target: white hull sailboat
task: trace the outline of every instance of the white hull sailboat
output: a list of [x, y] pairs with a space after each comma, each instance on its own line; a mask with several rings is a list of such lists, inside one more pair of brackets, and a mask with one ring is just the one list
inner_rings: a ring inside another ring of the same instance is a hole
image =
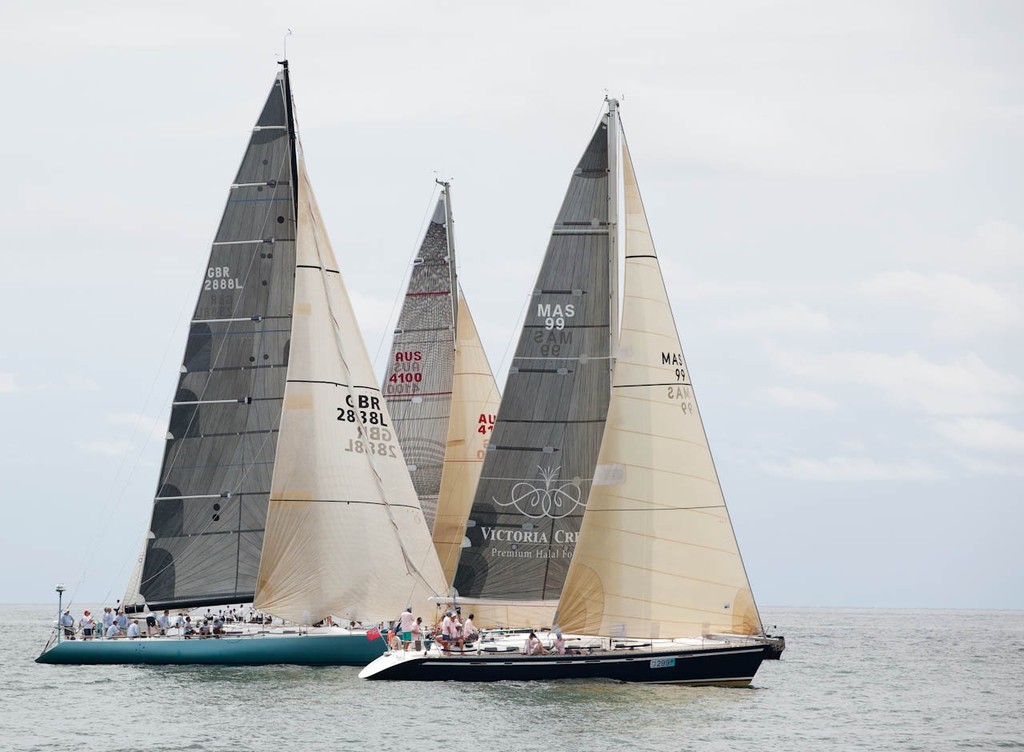
[[295, 125], [288, 67], [285, 61], [254, 129], [217, 233], [189, 332], [143, 557], [129, 590], [139, 592], [135, 609], [173, 612], [247, 602], [289, 626], [205, 639], [176, 635], [137, 639], [61, 640], [59, 633], [37, 660], [45, 663], [364, 664], [384, 650], [384, 642], [358, 629], [308, 627], [334, 619], [371, 625], [394, 618], [406, 604], [432, 613], [431, 599], [445, 592], [446, 584], [381, 391], [365, 348], [308, 177]]
[[[605, 305], [613, 342], [610, 395], [593, 472], [581, 478], [554, 480], [552, 470], [537, 493], [513, 495], [514, 504], [494, 493], [491, 498], [502, 514], [491, 518], [515, 544], [515, 553], [470, 584], [484, 584], [474, 595], [486, 597], [488, 580], [510, 592], [504, 580], [514, 578], [517, 560], [529, 576], [553, 560], [552, 540], [559, 535], [566, 506], [579, 509], [578, 533], [568, 550], [564, 531], [558, 547], [566, 572], [558, 596], [554, 628], [566, 633], [566, 649], [529, 656], [489, 650], [483, 641], [467, 655], [444, 655], [436, 648], [421, 654], [386, 654], [366, 667], [359, 676], [370, 679], [493, 681], [501, 679], [611, 678], [627, 681], [690, 684], [745, 685], [753, 678], [768, 649], [705, 434], [630, 157], [619, 123], [617, 102], [613, 100], [573, 180], [608, 178], [607, 216], [599, 205], [591, 222], [556, 223], [556, 231], [606, 235], [609, 252], [609, 297], [589, 299]], [[535, 324], [540, 331], [569, 330], [570, 338], [581, 337], [573, 314], [587, 313], [589, 289], [547, 288], [538, 283], [539, 302]], [[592, 367], [590, 352], [561, 352], [545, 361], [539, 353], [533, 369], [560, 376]], [[616, 276], [616, 188], [621, 177], [624, 193], [625, 225], [623, 287], [621, 312], [613, 285]], [[558, 466], [560, 450], [570, 456], [575, 448], [567, 443], [538, 447], [536, 439], [517, 448], [536, 447], [537, 457], [554, 454], [548, 465]], [[497, 445], [506, 409], [503, 401], [493, 443]], [[575, 496], [583, 485], [590, 485], [585, 498]]]

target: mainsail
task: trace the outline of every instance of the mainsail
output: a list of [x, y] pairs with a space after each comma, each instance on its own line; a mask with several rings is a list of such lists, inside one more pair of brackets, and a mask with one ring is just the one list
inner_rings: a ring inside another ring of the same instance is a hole
[[719, 632], [760, 634], [760, 622], [707, 441], [627, 147], [622, 141], [626, 241], [620, 343], [615, 366], [613, 391], [597, 469], [579, 539], [559, 605], [558, 626], [569, 632], [642, 638], [698, 636]]
[[494, 377], [456, 275], [450, 184], [445, 182], [414, 263], [394, 337], [383, 388], [401, 445], [448, 584], [453, 578], [465, 532], [469, 512], [500, 397]]
[[447, 189], [441, 193], [412, 269], [408, 287], [395, 331], [383, 387], [401, 446], [429, 528], [433, 527], [444, 459], [452, 389], [455, 349], [455, 266], [447, 219]]
[[286, 75], [284, 70], [277, 77], [255, 127], [230, 193], [211, 251], [191, 324], [171, 417], [153, 509], [140, 590], [151, 608], [157, 609], [248, 601], [254, 597], [288, 364], [295, 262], [295, 200]]
[[[609, 192], [609, 119], [606, 115], [595, 132], [572, 177], [552, 234], [526, 315], [476, 493], [466, 534], [471, 545], [463, 550], [454, 585], [460, 597], [473, 601], [473, 611], [482, 612], [475, 600], [500, 601], [509, 619], [516, 619], [520, 606], [549, 604], [549, 619], [568, 569], [590, 487], [605, 421], [610, 389], [609, 360], [612, 332], [614, 265], [612, 259], [614, 195]], [[479, 619], [486, 627], [492, 619]]]

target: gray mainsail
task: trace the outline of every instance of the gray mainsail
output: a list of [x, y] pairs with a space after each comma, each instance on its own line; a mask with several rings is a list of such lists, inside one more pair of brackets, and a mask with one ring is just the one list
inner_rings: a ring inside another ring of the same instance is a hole
[[140, 589], [151, 609], [186, 607], [253, 600], [264, 533], [287, 368], [294, 291], [296, 210], [295, 141], [287, 63], [274, 82], [228, 196], [222, 220], [214, 241], [189, 332], [156, 493]]
[[429, 529], [433, 529], [445, 455], [453, 384], [457, 294], [456, 296], [454, 246], [450, 241], [448, 186], [442, 183], [443, 189], [413, 265], [407, 290], [394, 335], [393, 344], [383, 384], [383, 389], [398, 440], [406, 460]]
[[609, 218], [609, 124], [605, 116], [575, 170], [551, 236], [513, 360], [477, 490], [467, 531], [470, 547], [463, 549], [454, 584], [460, 597], [523, 601], [557, 600], [568, 569], [591, 484], [606, 419], [610, 389], [609, 363], [614, 266], [610, 261], [614, 227]]

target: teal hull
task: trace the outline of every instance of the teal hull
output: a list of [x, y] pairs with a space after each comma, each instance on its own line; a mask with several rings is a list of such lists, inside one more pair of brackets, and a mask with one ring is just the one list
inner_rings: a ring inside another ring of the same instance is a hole
[[166, 665], [254, 665], [287, 664], [315, 666], [365, 665], [384, 653], [385, 643], [382, 639], [370, 640], [363, 634], [347, 635], [293, 635], [181, 639], [166, 638], [100, 640], [65, 640], [46, 651], [35, 660], [40, 663], [61, 664], [131, 664]]

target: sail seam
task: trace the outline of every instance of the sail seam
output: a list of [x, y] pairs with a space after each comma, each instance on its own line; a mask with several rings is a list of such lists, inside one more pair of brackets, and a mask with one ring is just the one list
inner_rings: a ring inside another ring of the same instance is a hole
[[380, 388], [373, 386], [354, 385], [323, 380], [290, 379], [286, 379], [286, 383], [298, 383], [319, 384], [332, 385], [338, 387], [362, 389], [380, 392]]
[[647, 383], [629, 384], [614, 384], [612, 388], [625, 388], [648, 387], [671, 386], [685, 386], [692, 387], [692, 383], [679, 381], [677, 382]]
[[339, 499], [293, 499], [271, 498], [272, 502], [281, 504], [286, 503], [330, 503], [349, 504], [370, 505], [404, 508], [419, 510], [419, 506], [411, 504], [401, 504], [379, 501], [370, 501]]

